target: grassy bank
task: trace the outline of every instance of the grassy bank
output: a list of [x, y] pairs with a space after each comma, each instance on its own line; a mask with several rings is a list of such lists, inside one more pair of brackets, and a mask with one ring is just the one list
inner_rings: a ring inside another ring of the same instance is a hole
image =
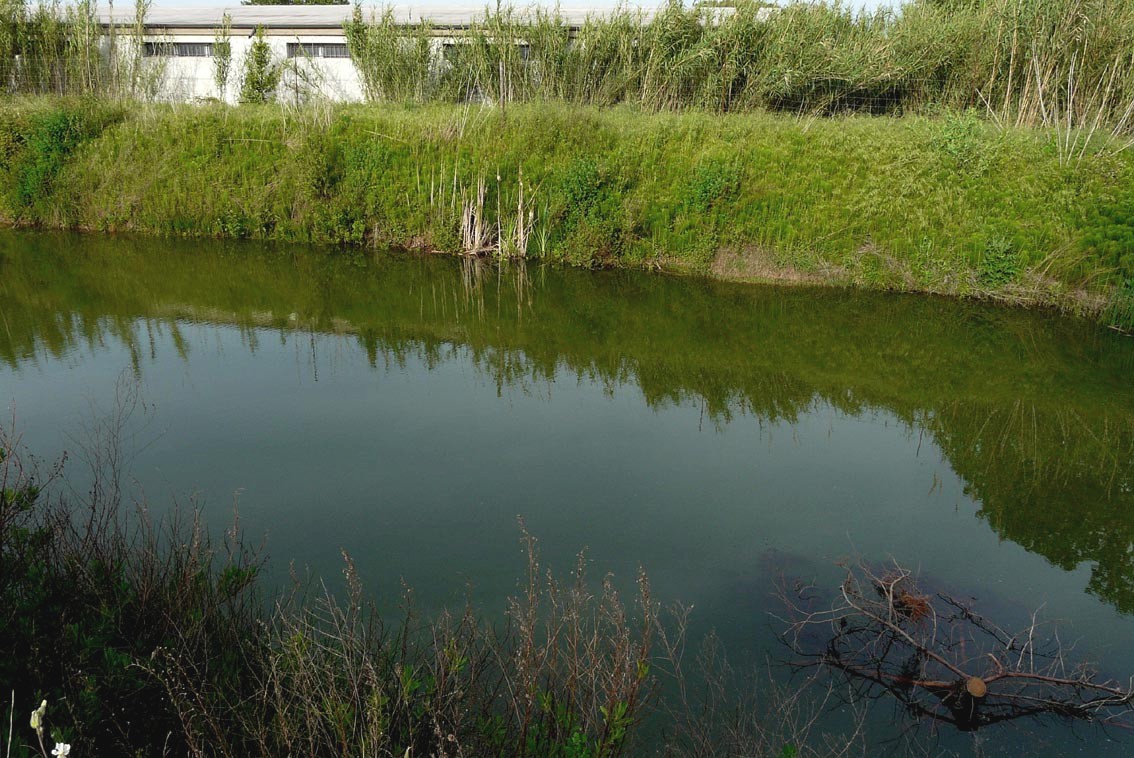
[[813, 120], [766, 114], [648, 113], [627, 107], [604, 109], [545, 102], [498, 109], [476, 106], [323, 106], [297, 111], [276, 107], [123, 106], [42, 100], [8, 102], [0, 112], [0, 217], [11, 223], [199, 237], [218, 236], [345, 244], [371, 243], [451, 252], [474, 251], [587, 265], [663, 268], [744, 280], [788, 280], [998, 298], [1027, 304], [1049, 304], [1130, 327], [1134, 315], [1134, 160], [1110, 138], [1081, 139], [1055, 131], [999, 128], [970, 114], [899, 118], [858, 116]]

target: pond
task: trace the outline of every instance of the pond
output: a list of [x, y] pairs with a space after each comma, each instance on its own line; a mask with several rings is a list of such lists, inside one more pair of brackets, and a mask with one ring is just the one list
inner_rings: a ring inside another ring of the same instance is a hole
[[[334, 579], [348, 550], [381, 606], [395, 609], [406, 585], [425, 612], [471, 598], [492, 614], [524, 573], [518, 516], [538, 539], [545, 564], [566, 573], [585, 547], [590, 575], [631, 583], [639, 565], [650, 575], [655, 599], [692, 605], [693, 637], [715, 628], [734, 661], [780, 655], [775, 579], [790, 575], [837, 587], [841, 560], [897, 561], [1014, 626], [1039, 607], [1105, 675], [1126, 679], [1134, 669], [1134, 340], [1057, 314], [921, 296], [740, 285], [643, 273], [505, 266], [364, 250], [332, 251], [238, 243], [154, 241], [5, 231], [0, 237], [0, 390], [27, 447], [48, 461], [69, 450], [69, 469], [80, 482], [84, 428], [112, 410], [125, 385], [136, 387], [140, 401], [127, 426], [128, 492], [158, 508], [193, 500], [217, 531], [230, 522], [235, 504], [247, 534], [265, 537], [273, 579], [286, 582], [290, 563]], [[1032, 730], [1022, 723], [979, 736], [940, 733], [937, 744], [958, 751], [1036, 748], [1052, 753], [1126, 753], [1130, 738], [1095, 731]], [[893, 712], [883, 708], [873, 737], [885, 740]]]

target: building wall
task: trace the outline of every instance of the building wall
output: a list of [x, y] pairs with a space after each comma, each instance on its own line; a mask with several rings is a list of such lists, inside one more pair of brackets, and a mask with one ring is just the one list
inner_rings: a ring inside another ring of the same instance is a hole
[[[277, 98], [288, 102], [320, 97], [340, 102], [361, 101], [363, 97], [362, 83], [351, 58], [288, 57], [289, 44], [313, 45], [317, 43], [346, 44], [342, 32], [336, 34], [288, 34], [266, 33], [265, 39], [271, 47], [273, 60], [285, 66]], [[148, 56], [149, 68], [159, 80], [154, 83], [158, 99], [177, 102], [198, 102], [214, 98], [235, 104], [239, 98], [246, 58], [254, 38], [254, 31], [233, 29], [230, 40], [232, 56], [227, 85], [222, 94], [215, 82], [214, 57], [159, 54]], [[147, 42], [167, 52], [176, 45], [213, 45], [214, 35], [174, 34], [147, 37]]]
[[[145, 41], [155, 55], [147, 58], [146, 70], [154, 77], [147, 90], [163, 101], [194, 102], [217, 99], [232, 103], [238, 102], [245, 60], [258, 27], [263, 28], [275, 60], [286, 65], [278, 96], [288, 102], [318, 96], [341, 102], [364, 100], [364, 91], [359, 73], [349, 57], [336, 58], [316, 57], [296, 58], [288, 56], [288, 44], [324, 43], [345, 44], [344, 24], [353, 19], [353, 5], [288, 6], [234, 6], [229, 7], [151, 8], [145, 16]], [[435, 32], [432, 42], [437, 62], [443, 60], [443, 46], [459, 42], [465, 30], [486, 13], [484, 5], [458, 6], [421, 13], [406, 6], [390, 6], [395, 22], [412, 29], [427, 21]], [[161, 46], [192, 44], [211, 47], [225, 16], [231, 23], [231, 67], [227, 85], [222, 92], [215, 83], [213, 57], [210, 53], [188, 57], [162, 54]], [[100, 12], [100, 22], [106, 35], [113, 29], [120, 30], [117, 44], [125, 44], [135, 23], [134, 10], [128, 3], [123, 3]], [[557, 11], [573, 34], [589, 18], [600, 16], [603, 11], [578, 8]], [[653, 10], [644, 10], [640, 17], [644, 23], [652, 16]], [[372, 10], [366, 20], [377, 21], [378, 10]], [[535, 13], [536, 5], [521, 13]]]

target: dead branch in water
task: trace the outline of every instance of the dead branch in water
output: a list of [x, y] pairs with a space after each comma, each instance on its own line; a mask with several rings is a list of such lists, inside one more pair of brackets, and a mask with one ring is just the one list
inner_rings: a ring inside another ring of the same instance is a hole
[[1013, 634], [975, 612], [968, 604], [946, 594], [922, 591], [909, 570], [895, 564], [882, 571], [860, 564], [848, 565], [846, 577], [829, 608], [816, 608], [818, 599], [812, 587], [801, 586], [781, 593], [788, 611], [788, 629], [782, 637], [798, 657], [794, 664], [800, 667], [826, 667], [846, 673], [858, 697], [892, 696], [918, 718], [949, 724], [965, 732], [1026, 717], [1052, 716], [1125, 727], [1134, 726], [1134, 679], [1126, 683], [1103, 679], [1087, 663], [1068, 661], [1069, 649], [1053, 629], [1033, 615], [1027, 627]]

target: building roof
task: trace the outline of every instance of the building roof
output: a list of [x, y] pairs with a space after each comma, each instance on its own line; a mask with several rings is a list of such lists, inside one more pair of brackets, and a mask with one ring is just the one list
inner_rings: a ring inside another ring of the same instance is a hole
[[[153, 28], [214, 29], [220, 25], [223, 15], [227, 12], [231, 18], [233, 28], [255, 28], [320, 29], [339, 28], [350, 19], [353, 11], [353, 5], [294, 6], [236, 5], [225, 7], [152, 8], [146, 13], [145, 26]], [[485, 15], [485, 5], [454, 6], [450, 5], [433, 9], [394, 4], [392, 8], [396, 20], [407, 25], [415, 25], [424, 20], [440, 27], [458, 28], [467, 26]], [[611, 8], [559, 8], [558, 13], [569, 26], [580, 26], [588, 17], [612, 13]], [[103, 24], [130, 25], [134, 24], [134, 11], [132, 7], [115, 6], [112, 10], [100, 9], [99, 18]], [[519, 18], [534, 15], [536, 6], [514, 11]], [[369, 18], [371, 14], [380, 15], [382, 10], [375, 7], [364, 7], [364, 15]], [[653, 16], [654, 10], [642, 10], [646, 16]]]

